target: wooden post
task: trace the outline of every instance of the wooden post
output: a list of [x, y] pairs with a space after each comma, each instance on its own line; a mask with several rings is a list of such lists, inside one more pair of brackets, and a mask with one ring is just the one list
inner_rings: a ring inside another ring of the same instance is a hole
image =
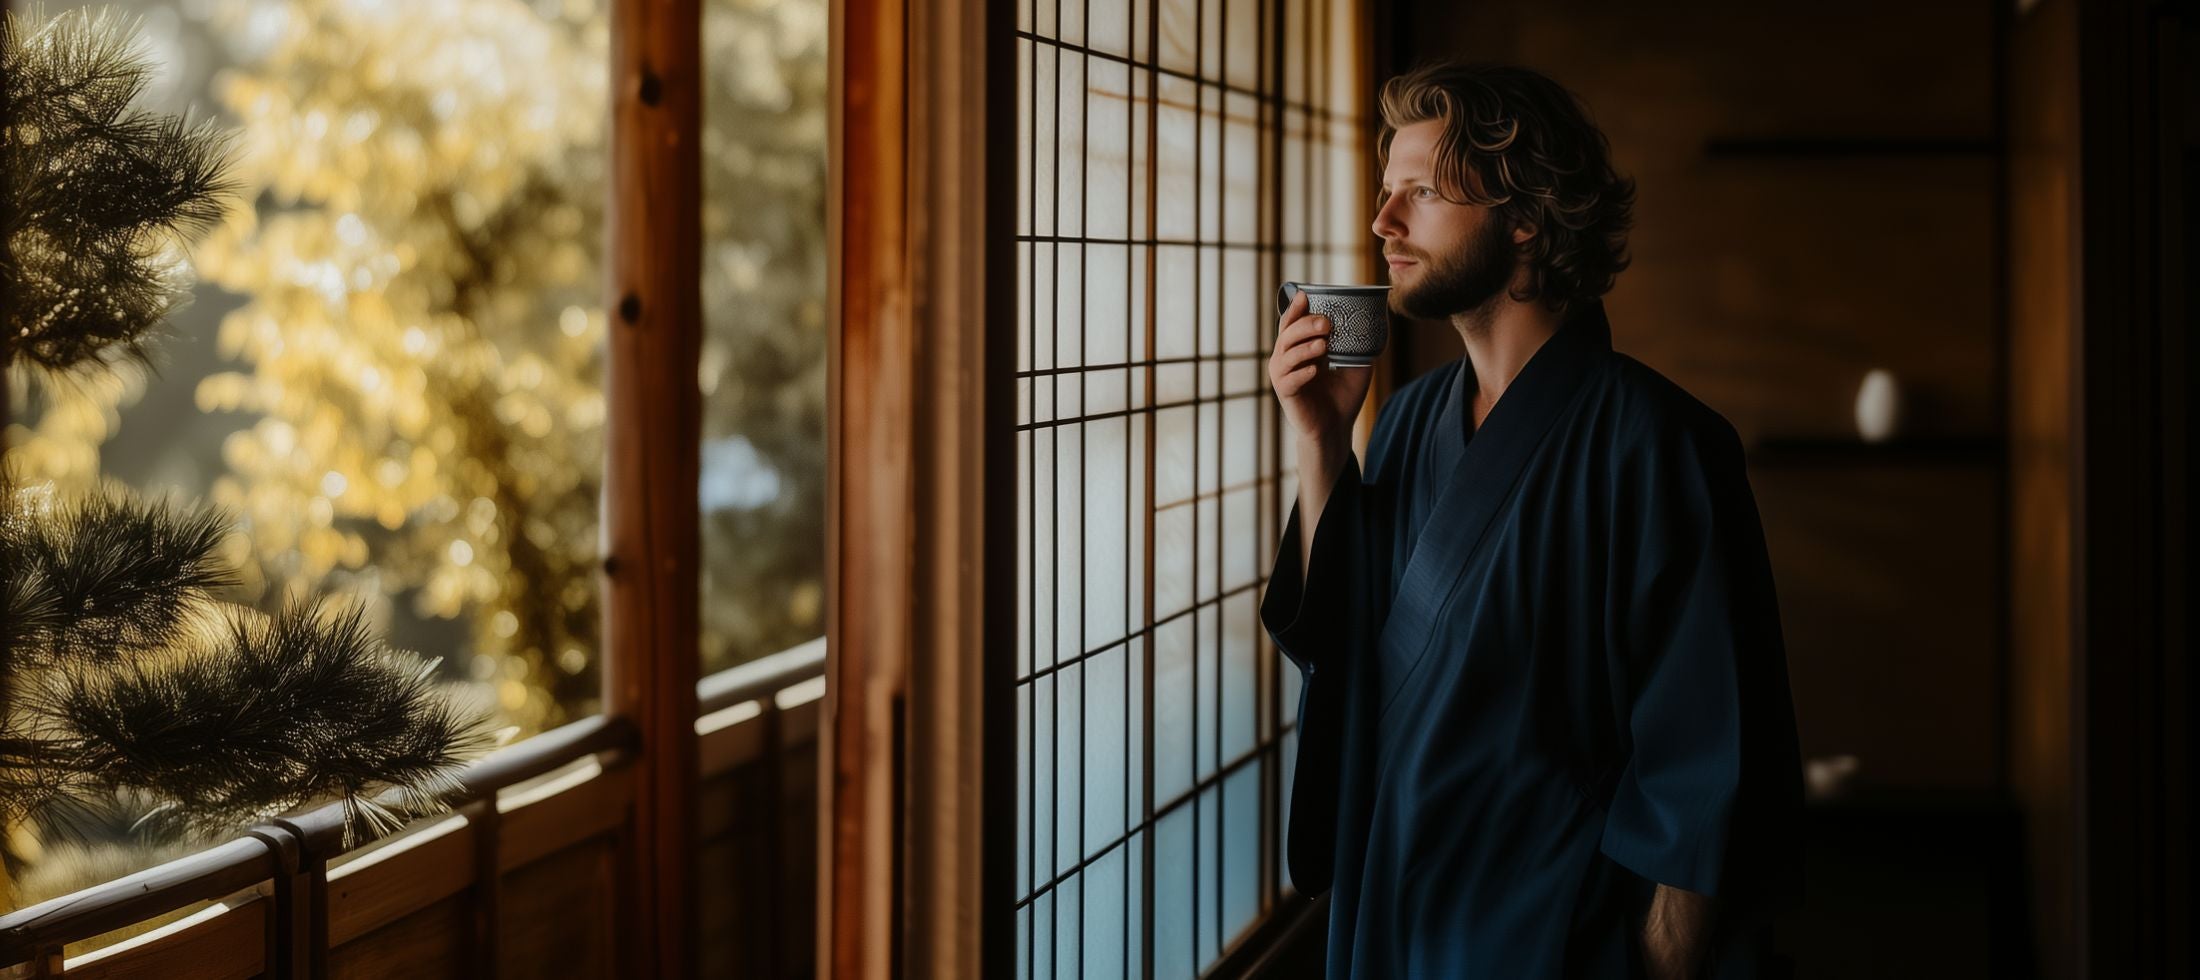
[[700, 196], [701, 69], [699, 0], [628, 0], [613, 6], [613, 147], [608, 252], [611, 315], [606, 373], [608, 418], [603, 505], [607, 596], [603, 672], [607, 711], [632, 720], [641, 733], [635, 806], [621, 934], [623, 971], [633, 976], [688, 977], [696, 973], [694, 851], [699, 589], [698, 485], [700, 460]]
[[833, 89], [828, 202], [830, 336], [828, 346], [827, 690], [820, 710], [820, 976], [837, 978], [892, 977], [899, 952], [893, 940], [898, 817], [893, 807], [898, 704], [904, 693], [904, 657], [909, 645], [911, 438], [913, 326], [909, 321], [904, 44], [907, 9], [903, 0], [848, 0], [834, 6], [830, 51]]
[[988, 771], [986, 762], [1013, 767], [1012, 648], [990, 641], [1011, 636], [1013, 609], [1013, 341], [1013, 287], [1013, 46], [1010, 5], [979, 0], [849, 0], [834, 7], [829, 293], [835, 330], [828, 354], [828, 684], [821, 719], [820, 971], [831, 977], [976, 977], [1011, 965], [986, 951], [1009, 952], [1008, 860], [986, 856], [1013, 851], [1013, 780]]

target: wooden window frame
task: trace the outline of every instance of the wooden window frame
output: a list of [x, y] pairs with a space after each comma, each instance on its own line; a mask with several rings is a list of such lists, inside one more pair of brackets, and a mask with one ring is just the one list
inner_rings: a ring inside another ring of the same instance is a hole
[[999, 0], [835, 0], [831, 10], [832, 111], [827, 219], [829, 248], [827, 636], [827, 690], [821, 731], [820, 971], [842, 977], [991, 975], [1011, 950], [1012, 922], [981, 899], [1012, 888], [1010, 861], [986, 859], [999, 844], [983, 832], [1014, 821], [1013, 782], [990, 777], [986, 760], [1012, 758], [1013, 703], [992, 679], [1012, 670], [1013, 647], [994, 642], [1013, 630], [1013, 536], [1002, 537], [987, 502], [1013, 499], [1013, 454], [1001, 451], [1012, 420], [1013, 280], [987, 273], [1012, 261], [1013, 132], [986, 125], [1013, 112], [1013, 91], [986, 81], [1013, 75], [1012, 6]]

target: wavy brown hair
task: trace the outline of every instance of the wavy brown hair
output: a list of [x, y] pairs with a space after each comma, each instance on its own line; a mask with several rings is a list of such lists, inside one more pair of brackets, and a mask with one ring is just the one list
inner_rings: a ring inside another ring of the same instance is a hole
[[1629, 263], [1625, 242], [1632, 220], [1634, 182], [1617, 174], [1610, 163], [1608, 142], [1577, 96], [1538, 72], [1511, 66], [1441, 62], [1422, 66], [1387, 81], [1379, 95], [1383, 126], [1379, 147], [1379, 167], [1387, 168], [1391, 139], [1402, 126], [1434, 119], [1443, 123], [1432, 167], [1438, 191], [1453, 202], [1488, 207], [1507, 229], [1532, 228], [1532, 237], [1517, 247], [1527, 262], [1529, 281], [1511, 297], [1520, 302], [1539, 300], [1558, 313], [1606, 294]]

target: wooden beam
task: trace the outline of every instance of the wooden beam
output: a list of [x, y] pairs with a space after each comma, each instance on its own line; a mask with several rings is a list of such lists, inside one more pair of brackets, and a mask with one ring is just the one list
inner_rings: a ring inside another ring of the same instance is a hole
[[988, 124], [1011, 116], [1014, 90], [985, 82], [1011, 74], [1013, 7], [984, 0], [848, 0], [833, 9], [829, 292], [835, 329], [828, 356], [828, 684], [821, 716], [820, 968], [834, 977], [979, 976], [987, 922], [1007, 923], [1008, 900], [985, 887], [987, 826], [1014, 798], [985, 773], [986, 735], [1014, 726], [1005, 665], [985, 624], [1011, 607], [988, 594], [1014, 585], [1001, 568], [1000, 534], [1014, 535], [999, 506], [1012, 498], [1012, 346], [995, 343], [1013, 301], [1011, 204], [1013, 132]]
[[626, 0], [613, 6], [613, 148], [608, 253], [611, 318], [606, 379], [608, 418], [604, 485], [606, 609], [603, 691], [608, 712], [633, 721], [640, 733], [634, 825], [627, 861], [621, 962], [636, 976], [685, 977], [695, 974], [693, 853], [699, 610], [698, 478], [701, 401], [695, 369], [700, 353], [701, 69], [699, 0]]
[[819, 969], [825, 977], [891, 977], [897, 954], [893, 932], [897, 815], [892, 808], [904, 653], [910, 645], [910, 556], [912, 353], [906, 231], [905, 4], [902, 0], [851, 0], [835, 5], [830, 48], [834, 83], [830, 159], [839, 165], [828, 196], [830, 322], [837, 327], [828, 343], [827, 692], [822, 706]]

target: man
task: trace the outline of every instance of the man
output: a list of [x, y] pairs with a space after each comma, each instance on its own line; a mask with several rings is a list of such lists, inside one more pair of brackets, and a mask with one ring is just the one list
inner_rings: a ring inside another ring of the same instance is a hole
[[1298, 442], [1299, 495], [1262, 608], [1264, 624], [1304, 678], [1288, 847], [1289, 871], [1302, 893], [1330, 892], [1330, 977], [1757, 977], [1768, 972], [1768, 908], [1797, 884], [1800, 781], [1791, 699], [1766, 552], [1737, 434], [1723, 418], [1641, 363], [1613, 351], [1600, 299], [1624, 268], [1633, 184], [1613, 173], [1605, 141], [1567, 90], [1521, 68], [1436, 65], [1384, 86], [1381, 201], [1372, 229], [1383, 240], [1398, 313], [1451, 321], [1468, 356], [1404, 386], [1382, 408], [1362, 465], [1351, 452], [1352, 422], [1368, 388], [1370, 369], [1326, 366], [1323, 318], [1306, 315], [1303, 293], [1282, 318], [1269, 376]]

